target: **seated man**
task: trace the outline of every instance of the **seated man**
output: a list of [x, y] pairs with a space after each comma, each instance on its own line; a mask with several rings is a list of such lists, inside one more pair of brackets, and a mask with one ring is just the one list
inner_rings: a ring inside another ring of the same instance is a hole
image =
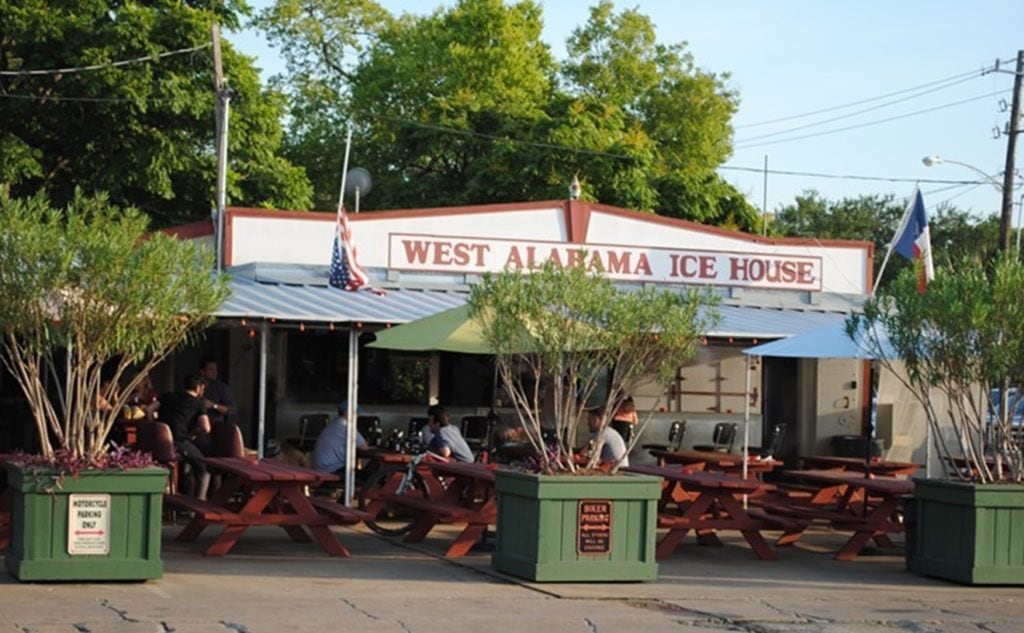
[[450, 418], [444, 408], [438, 405], [434, 405], [427, 410], [428, 426], [432, 434], [427, 450], [438, 454], [446, 458], [450, 458], [460, 462], [474, 462], [474, 456], [471, 449], [458, 428], [450, 424]]
[[205, 385], [203, 378], [198, 375], [191, 375], [185, 378], [183, 390], [166, 394], [159, 398], [158, 418], [170, 427], [177, 452], [190, 467], [192, 480], [191, 491], [198, 499], [205, 499], [210, 477], [202, 457], [210, 450], [210, 423], [203, 400]]
[[621, 435], [611, 426], [607, 426], [602, 430], [602, 408], [593, 408], [588, 411], [588, 426], [592, 434], [592, 442], [594, 447], [600, 447], [601, 452], [600, 461], [615, 466], [628, 467], [629, 463], [626, 444]]
[[[342, 401], [338, 408], [338, 415], [325, 427], [316, 440], [312, 455], [312, 469], [330, 473], [344, 477], [346, 468], [347, 451], [348, 425], [346, 416], [348, 407], [347, 401]], [[366, 446], [366, 441], [356, 429], [356, 448]]]

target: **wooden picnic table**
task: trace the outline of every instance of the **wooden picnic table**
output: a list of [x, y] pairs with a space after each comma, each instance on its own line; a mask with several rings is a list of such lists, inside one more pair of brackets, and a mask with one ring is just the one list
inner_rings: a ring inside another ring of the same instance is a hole
[[350, 554], [328, 527], [332, 524], [353, 524], [365, 518], [365, 513], [331, 502], [322, 508], [304, 494], [304, 488], [338, 480], [337, 476], [291, 465], [277, 460], [242, 458], [208, 458], [203, 460], [211, 470], [224, 474], [224, 480], [209, 500], [203, 501], [184, 495], [166, 495], [165, 500], [172, 505], [193, 512], [193, 517], [177, 537], [177, 541], [192, 542], [210, 525], [223, 525], [225, 529], [203, 553], [208, 556], [223, 556], [229, 552], [248, 528], [257, 525], [276, 525], [282, 527], [295, 542], [307, 542], [311, 540], [307, 530], [329, 555], [346, 557]]
[[[762, 485], [761, 481], [740, 478], [731, 474], [711, 472], [690, 472], [669, 466], [635, 466], [622, 469], [629, 472], [658, 476], [664, 480], [663, 497], [665, 501], [659, 514], [658, 522], [661, 527], [668, 527], [669, 531], [656, 546], [656, 558], [663, 559], [671, 556], [690, 530], [694, 530], [703, 544], [722, 545], [714, 532], [718, 530], [736, 530], [742, 534], [758, 557], [763, 560], [777, 560], [777, 555], [759, 531], [770, 526], [767, 517], [756, 518], [747, 512], [738, 497], [755, 493]], [[679, 496], [685, 497], [688, 501], [677, 503]]]
[[913, 475], [920, 466], [914, 463], [873, 458], [869, 462], [863, 458], [855, 457], [823, 456], [816, 455], [812, 456], [804, 456], [800, 458], [804, 468], [812, 470], [845, 470], [861, 472], [868, 472], [869, 468], [872, 474], [890, 477], [901, 475]]
[[[688, 450], [674, 451], [662, 449], [650, 449], [648, 453], [659, 459], [659, 465], [671, 464], [683, 466], [691, 471], [716, 471], [737, 474], [742, 473], [744, 460], [743, 455], [721, 452]], [[748, 459], [747, 468], [748, 473], [761, 474], [772, 470], [781, 465], [779, 461], [752, 456]]]
[[851, 537], [835, 556], [837, 560], [850, 561], [857, 556], [869, 540], [873, 539], [880, 547], [893, 547], [887, 534], [903, 532], [904, 527], [899, 515], [902, 497], [913, 492], [914, 486], [912, 481], [893, 477], [867, 477], [861, 472], [840, 470], [798, 470], [786, 471], [786, 475], [799, 481], [816, 485], [819, 489], [809, 501], [793, 503], [786, 508], [771, 505], [763, 506], [770, 511], [792, 515], [810, 521], [817, 519], [828, 521], [835, 530], [854, 532]]
[[497, 514], [495, 480], [495, 465], [449, 461], [451, 462], [429, 462], [428, 465], [434, 476], [446, 484], [441, 495], [428, 498], [404, 495], [391, 495], [389, 501], [418, 510], [422, 513], [404, 540], [408, 542], [421, 542], [438, 523], [463, 523], [467, 526], [456, 538], [446, 551], [445, 556], [451, 558], [462, 557], [479, 541], [486, 535], [488, 527], [495, 524]]

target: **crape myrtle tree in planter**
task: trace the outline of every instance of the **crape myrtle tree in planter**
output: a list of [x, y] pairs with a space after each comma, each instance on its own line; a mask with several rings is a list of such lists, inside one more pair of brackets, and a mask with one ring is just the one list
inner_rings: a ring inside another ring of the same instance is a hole
[[[499, 377], [537, 458], [531, 471], [498, 471], [498, 538], [492, 564], [499, 570], [536, 580], [645, 580], [657, 577], [654, 553], [656, 503], [661, 491], [658, 478], [618, 474], [618, 463], [607, 472], [598, 469], [601, 446], [592, 447], [588, 461], [580, 465], [574, 458], [574, 445], [589, 402], [603, 407], [602, 428], [608, 426], [612, 413], [640, 384], [651, 381], [667, 385], [678, 369], [693, 358], [701, 337], [718, 320], [717, 299], [709, 290], [670, 291], [651, 288], [619, 288], [597, 270], [581, 265], [562, 267], [550, 262], [529, 272], [511, 271], [487, 276], [470, 290], [470, 315], [476, 319], [495, 354]], [[632, 436], [635, 444], [657, 403]], [[576, 261], [586, 263], [591, 260], [583, 251]]]
[[[908, 269], [864, 306], [863, 314], [850, 317], [846, 331], [859, 336], [906, 387], [923, 407], [936, 453], [941, 457], [946, 476], [938, 479], [916, 479], [914, 498], [908, 506], [907, 563], [912, 571], [967, 583], [1024, 583], [1024, 456], [1021, 449], [1021, 427], [1012, 421], [1024, 383], [1024, 268], [1017, 253], [1003, 252], [987, 262], [968, 257], [937, 273], [923, 292], [919, 292], [917, 271]], [[903, 372], [895, 363], [903, 362]]]
[[211, 322], [211, 314], [227, 296], [225, 279], [212, 275], [212, 254], [204, 247], [160, 233], [147, 233], [148, 218], [136, 210], [111, 207], [103, 194], [90, 198], [78, 192], [65, 208], [53, 208], [43, 195], [15, 200], [0, 188], [0, 359], [25, 395], [40, 444], [39, 455], [15, 455], [5, 462], [13, 495], [11, 544], [5, 558], [6, 568], [22, 580], [146, 579], [160, 576], [160, 506], [167, 473], [143, 457], [124, 450], [110, 450], [106, 438], [135, 386], [170, 352]]

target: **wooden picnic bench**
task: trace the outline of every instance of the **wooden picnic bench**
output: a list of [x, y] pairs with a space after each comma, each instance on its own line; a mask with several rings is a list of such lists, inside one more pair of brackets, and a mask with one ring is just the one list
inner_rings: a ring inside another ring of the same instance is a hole
[[336, 476], [290, 465], [276, 460], [258, 460], [246, 458], [203, 458], [211, 470], [224, 475], [224, 481], [209, 500], [203, 501], [182, 495], [165, 495], [165, 501], [170, 505], [193, 513], [190, 521], [177, 537], [179, 541], [192, 542], [210, 525], [224, 525], [224, 530], [203, 553], [208, 556], [222, 556], [228, 553], [250, 526], [273, 525], [282, 527], [295, 542], [310, 542], [310, 535], [332, 556], [349, 556], [349, 552], [329, 529], [330, 524], [347, 523], [358, 515], [338, 510], [318, 513], [318, 507], [302, 491], [307, 486], [316, 486], [322, 482], [337, 480]]
[[[691, 471], [715, 471], [736, 474], [742, 473], [743, 469], [744, 455], [711, 451], [682, 450], [676, 451], [655, 448], [648, 450], [650, 454], [659, 460], [659, 465], [679, 465]], [[747, 473], [758, 474], [769, 472], [781, 464], [779, 461], [752, 456], [747, 461]]]
[[899, 475], [913, 475], [920, 466], [914, 463], [908, 462], [885, 460], [873, 457], [870, 461], [857, 457], [846, 457], [813, 455], [800, 457], [803, 468], [811, 470], [846, 470], [864, 473], [870, 471], [871, 474], [891, 477]]
[[[752, 516], [743, 506], [738, 497], [755, 493], [763, 486], [762, 482], [724, 473], [706, 472], [692, 472], [668, 466], [635, 466], [622, 469], [628, 472], [657, 476], [663, 479], [663, 497], [666, 501], [658, 515], [658, 526], [669, 528], [668, 533], [656, 545], [656, 558], [663, 559], [671, 556], [691, 529], [695, 531], [701, 544], [721, 546], [721, 542], [714, 533], [718, 530], [736, 530], [742, 534], [758, 557], [763, 560], [777, 560], [777, 555], [759, 532], [772, 526], [787, 529], [796, 527], [790, 519], [761, 511], [759, 516]], [[675, 501], [682, 495], [688, 500], [680, 504]], [[678, 495], [676, 488], [682, 488], [686, 494]]]
[[[902, 497], [913, 492], [913, 481], [891, 477], [866, 477], [863, 473], [834, 470], [799, 470], [786, 472], [786, 476], [819, 486], [818, 492], [809, 500], [801, 500], [786, 504], [755, 499], [761, 509], [771, 513], [803, 520], [807, 525], [816, 520], [826, 521], [836, 530], [854, 532], [835, 556], [837, 560], [850, 561], [857, 556], [869, 540], [873, 540], [881, 547], [893, 547], [887, 534], [905, 531], [898, 513]], [[789, 542], [796, 542], [798, 534]]]
[[385, 495], [388, 501], [422, 512], [404, 540], [408, 542], [421, 542], [438, 523], [463, 523], [467, 526], [456, 538], [446, 551], [445, 556], [451, 558], [463, 557], [479, 541], [486, 535], [488, 527], [496, 524], [497, 514], [494, 467], [486, 464], [453, 462], [429, 462], [429, 468], [437, 478], [446, 483], [440, 497], [432, 498], [392, 493]]

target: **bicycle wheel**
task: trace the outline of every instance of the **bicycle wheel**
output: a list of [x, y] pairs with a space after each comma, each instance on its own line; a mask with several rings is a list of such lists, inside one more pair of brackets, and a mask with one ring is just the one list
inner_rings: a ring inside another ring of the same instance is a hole
[[[404, 470], [390, 469], [377, 472], [368, 479], [360, 492], [358, 502], [359, 508], [375, 515], [373, 519], [365, 522], [370, 529], [379, 534], [387, 536], [396, 536], [408, 533], [420, 515], [420, 511], [388, 501], [384, 496], [394, 494], [401, 479], [405, 474]], [[414, 473], [408, 489], [404, 494], [425, 499], [430, 497], [429, 490], [419, 473]]]

